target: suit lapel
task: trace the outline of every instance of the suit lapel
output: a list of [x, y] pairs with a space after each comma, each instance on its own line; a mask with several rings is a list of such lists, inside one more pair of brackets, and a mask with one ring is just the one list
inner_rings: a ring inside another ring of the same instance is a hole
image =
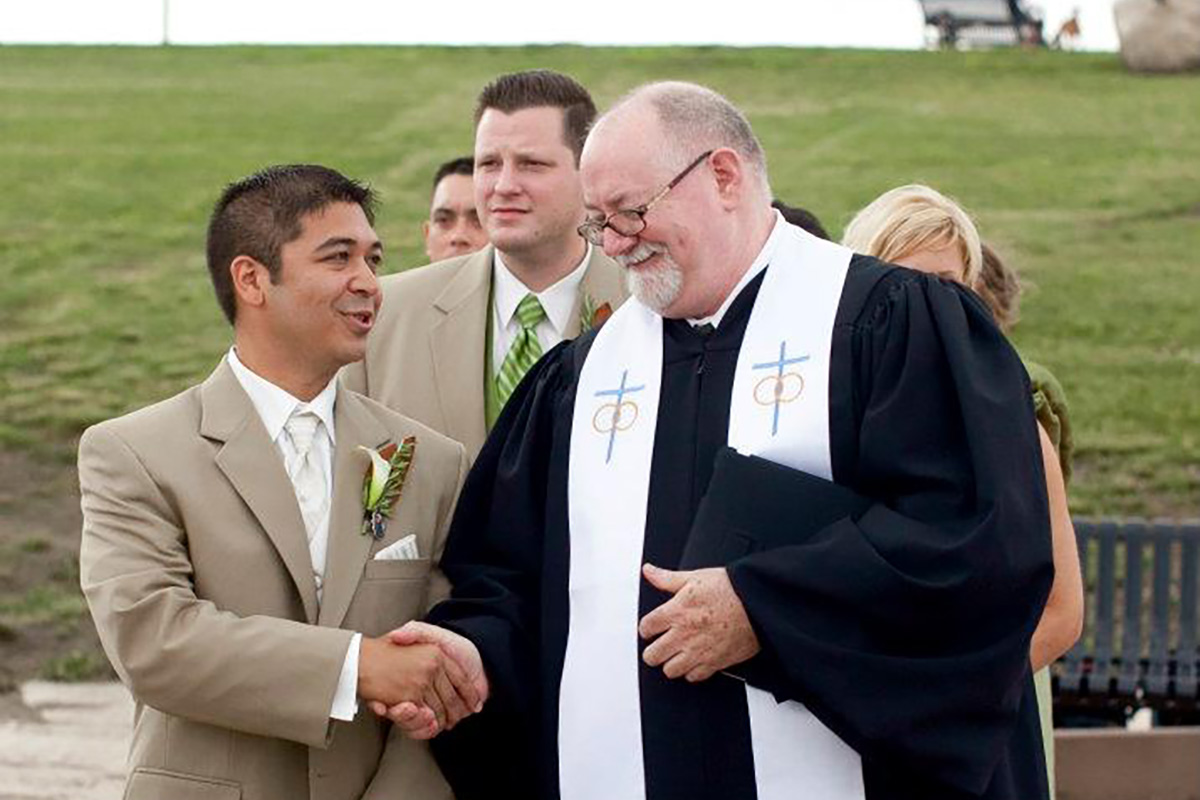
[[574, 339], [584, 332], [582, 314], [584, 299], [589, 297], [595, 310], [607, 303], [613, 311], [628, 297], [619, 266], [603, 253], [601, 248], [593, 246], [586, 270], [580, 285], [579, 295], [568, 321], [564, 338]]
[[317, 620], [317, 595], [305, 529], [293, 489], [275, 445], [271, 442], [257, 413], [225, 360], [219, 366], [201, 388], [202, 415], [200, 433], [207, 438], [223, 443], [215, 458], [216, 464], [246, 503], [278, 552], [300, 595], [308, 623]]
[[451, 438], [464, 443], [468, 449], [477, 452], [486, 437], [484, 391], [486, 326], [490, 324], [489, 300], [493, 254], [493, 248], [488, 246], [466, 260], [462, 267], [434, 302], [435, 307], [444, 315], [430, 330], [429, 338], [433, 362], [434, 386], [445, 423], [445, 433]]
[[335, 409], [335, 428], [336, 444], [334, 452], [332, 482], [333, 488], [324, 586], [318, 624], [330, 627], [340, 627], [357, 588], [373, 541], [372, 537], [362, 533], [363, 508], [362, 503], [363, 480], [370, 462], [368, 455], [357, 449], [360, 445], [377, 449], [389, 439], [389, 432], [364, 405], [360, 398], [339, 386]]

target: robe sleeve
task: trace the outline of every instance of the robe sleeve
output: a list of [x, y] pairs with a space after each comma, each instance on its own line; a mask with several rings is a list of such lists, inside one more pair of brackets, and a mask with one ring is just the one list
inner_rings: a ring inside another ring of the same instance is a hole
[[901, 774], [914, 774], [974, 794], [983, 793], [1013, 734], [1029, 669], [1029, 643], [1053, 579], [1049, 519], [1040, 449], [1027, 380], [1019, 360], [973, 295], [934, 279], [896, 270], [856, 316], [835, 328], [830, 427], [837, 484], [728, 451], [723, 479], [715, 475], [704, 503], [721, 511], [698, 514], [694, 530], [713, 525], [752, 543], [727, 565], [730, 577], [764, 649], [760, 656], [731, 671], [783, 698], [801, 701], [868, 761]]
[[541, 685], [537, 657], [546, 508], [546, 490], [557, 408], [562, 407], [573, 367], [572, 349], [565, 342], [546, 354], [515, 389], [467, 477], [447, 539], [441, 566], [453, 587], [450, 597], [432, 609], [427, 620], [462, 634], [479, 648], [489, 683], [489, 698], [483, 711], [432, 740], [433, 751], [459, 800], [494, 796], [498, 786], [514, 796], [533, 796], [539, 755], [536, 731]]

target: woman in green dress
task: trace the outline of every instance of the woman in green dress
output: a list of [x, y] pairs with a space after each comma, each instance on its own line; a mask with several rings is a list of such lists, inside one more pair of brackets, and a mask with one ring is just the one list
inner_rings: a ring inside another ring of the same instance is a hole
[[[980, 240], [976, 227], [964, 209], [949, 198], [928, 187], [914, 184], [889, 190], [863, 209], [847, 226], [842, 243], [856, 251], [972, 287], [987, 304], [1001, 330], [1008, 333], [1017, 320], [1020, 283], [1015, 272]], [[1051, 794], [1054, 790], [1052, 707], [1049, 666], [1075, 643], [1081, 633], [1083, 621], [1083, 587], [1075, 534], [1068, 509], [1066, 493], [1072, 447], [1065, 396], [1057, 380], [1043, 366], [1027, 361], [1043, 452], [1052, 529], [1055, 576], [1051, 592], [1031, 644], [1031, 661], [1037, 690]]]

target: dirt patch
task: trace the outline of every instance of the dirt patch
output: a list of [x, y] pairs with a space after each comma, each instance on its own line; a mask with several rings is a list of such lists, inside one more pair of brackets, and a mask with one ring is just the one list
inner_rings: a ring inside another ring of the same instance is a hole
[[77, 480], [72, 452], [37, 453], [0, 449], [0, 693], [11, 692], [20, 682], [37, 677], [65, 680], [79, 680], [109, 677], [113, 674], [99, 646], [98, 639], [79, 590], [77, 564], [81, 523]]

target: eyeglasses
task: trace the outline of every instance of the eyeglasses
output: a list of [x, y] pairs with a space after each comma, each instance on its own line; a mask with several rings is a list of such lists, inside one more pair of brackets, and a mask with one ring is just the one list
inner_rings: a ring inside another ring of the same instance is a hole
[[645, 214], [699, 165], [707, 159], [716, 149], [705, 151], [676, 176], [659, 192], [646, 203], [638, 207], [616, 211], [602, 220], [590, 220], [577, 227], [577, 233], [592, 245], [603, 246], [604, 229], [610, 227], [619, 235], [629, 237], [641, 233], [646, 227]]

